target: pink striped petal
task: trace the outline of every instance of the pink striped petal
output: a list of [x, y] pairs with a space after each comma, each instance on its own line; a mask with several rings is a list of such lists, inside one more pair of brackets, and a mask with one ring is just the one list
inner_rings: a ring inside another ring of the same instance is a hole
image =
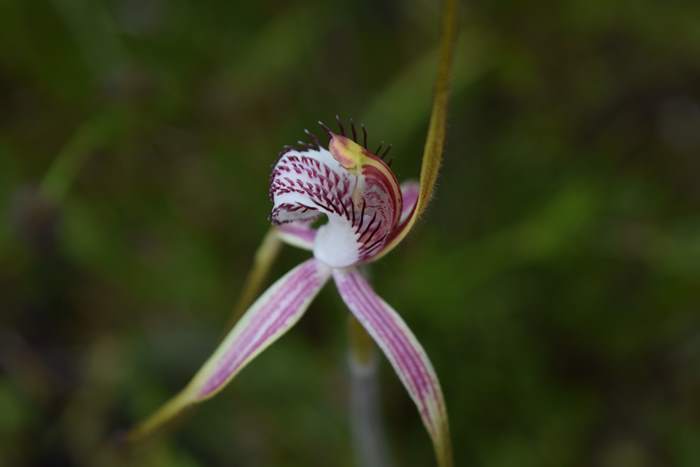
[[290, 245], [306, 250], [312, 251], [316, 234], [316, 230], [311, 227], [309, 221], [295, 221], [283, 224], [276, 227], [278, 236], [281, 240]]
[[189, 406], [211, 397], [219, 391], [254, 358], [289, 330], [302, 316], [314, 298], [330, 277], [330, 269], [322, 263], [314, 259], [310, 259], [293, 269], [271, 286], [248, 310], [233, 328], [216, 350], [183, 391], [178, 394], [128, 433], [127, 437], [132, 440], [142, 438], [173, 418]]
[[418, 408], [422, 420], [433, 442], [439, 466], [451, 466], [451, 451], [447, 413], [439, 382], [432, 366], [424, 350], [397, 312], [379, 297], [357, 270], [351, 268], [341, 270], [337, 269], [333, 271], [335, 281], [341, 296], [351, 311], [383, 351]]
[[250, 308], [233, 329], [195, 377], [190, 390], [194, 390], [197, 401], [210, 397], [220, 390], [248, 363], [261, 352], [272, 344], [297, 322], [330, 276], [330, 271], [326, 266], [314, 259], [310, 259], [293, 269], [271, 286]]
[[409, 216], [412, 212], [418, 200], [420, 188], [418, 182], [414, 181], [408, 181], [401, 184], [401, 190], [403, 202], [401, 215], [400, 218], [400, 223], [403, 223]]

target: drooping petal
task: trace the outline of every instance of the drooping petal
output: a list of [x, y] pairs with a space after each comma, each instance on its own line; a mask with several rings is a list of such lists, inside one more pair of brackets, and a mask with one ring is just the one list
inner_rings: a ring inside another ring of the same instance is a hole
[[[281, 225], [295, 221], [311, 221], [324, 213], [329, 221], [318, 229], [314, 242], [314, 256], [332, 267], [344, 267], [369, 259], [381, 249], [398, 222], [402, 203], [398, 184], [388, 168], [380, 159], [367, 158], [366, 164], [350, 170], [344, 167], [331, 152], [321, 148], [289, 149], [282, 153], [272, 172], [270, 188], [270, 196], [273, 203], [271, 219], [274, 224]], [[391, 177], [387, 178], [387, 170]]]
[[292, 222], [282, 224], [276, 227], [277, 231], [277, 235], [281, 240], [290, 245], [309, 251], [313, 250], [314, 243], [317, 231], [310, 226], [310, 221], [294, 221]]
[[184, 390], [161, 409], [131, 432], [130, 439], [138, 438], [150, 432], [191, 404], [210, 398], [224, 387], [229, 381], [257, 355], [272, 344], [295, 324], [301, 317], [330, 276], [330, 269], [315, 259], [310, 259], [293, 269], [275, 283], [255, 302], [238, 322]]
[[343, 299], [354, 315], [380, 347], [395, 370], [409, 394], [417, 406], [423, 422], [433, 442], [438, 464], [442, 467], [452, 466], [451, 449], [447, 413], [440, 385], [434, 370], [424, 350], [398, 313], [394, 310], [376, 294], [368, 283], [355, 268], [333, 270], [334, 280]]

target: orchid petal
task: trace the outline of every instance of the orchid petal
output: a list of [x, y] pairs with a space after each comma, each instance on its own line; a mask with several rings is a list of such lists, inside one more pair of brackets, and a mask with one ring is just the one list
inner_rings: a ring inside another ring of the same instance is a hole
[[176, 415], [186, 407], [209, 398], [216, 394], [254, 358], [291, 328], [302, 316], [314, 298], [330, 277], [330, 270], [316, 259], [310, 259], [293, 269], [271, 286], [249, 309], [183, 391], [129, 434], [129, 438], [134, 439], [144, 436]]
[[398, 223], [401, 209], [401, 193], [395, 177], [383, 161], [367, 151], [360, 160], [360, 164], [349, 169], [341, 165], [342, 150], [352, 150], [354, 155], [359, 145], [339, 135], [332, 135], [330, 146], [336, 154], [322, 148], [288, 149], [282, 153], [272, 172], [270, 187], [270, 195], [273, 205], [271, 220], [276, 225], [302, 221], [310, 222], [324, 213], [329, 221], [319, 228], [314, 239], [314, 256], [332, 267], [345, 267], [371, 258], [380, 251]]
[[340, 294], [350, 310], [383, 351], [418, 408], [422, 420], [432, 440], [438, 462], [441, 467], [452, 467], [452, 458], [447, 413], [440, 385], [434, 370], [424, 350], [398, 313], [380, 298], [357, 270], [351, 268], [333, 271], [334, 278]]
[[419, 193], [419, 183], [414, 181], [408, 181], [401, 184], [401, 190], [403, 203], [401, 215], [400, 222], [404, 222], [412, 212], [418, 199]]
[[302, 249], [311, 251], [313, 249], [317, 231], [311, 227], [309, 221], [297, 221], [287, 223], [277, 226], [277, 236], [283, 241], [288, 244]]
[[424, 212], [431, 197], [442, 161], [445, 138], [450, 82], [455, 54], [455, 50], [458, 27], [457, 20], [457, 0], [444, 0], [441, 33], [438, 68], [435, 85], [430, 122], [423, 153], [420, 177], [420, 189], [418, 199], [415, 207], [407, 218], [397, 228], [381, 250], [373, 259], [379, 259], [395, 248], [411, 230], [419, 216]]

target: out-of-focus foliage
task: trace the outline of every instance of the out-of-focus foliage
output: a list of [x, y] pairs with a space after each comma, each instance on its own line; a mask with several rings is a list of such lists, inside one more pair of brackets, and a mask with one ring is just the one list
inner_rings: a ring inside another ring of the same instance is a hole
[[[347, 412], [345, 309], [333, 293], [323, 293], [296, 330], [256, 361], [229, 389], [147, 442], [130, 448], [117, 444], [118, 434], [181, 388], [220, 338], [255, 249], [268, 226], [267, 176], [278, 149], [301, 138], [303, 129], [339, 114], [367, 122], [371, 142], [393, 142], [394, 166], [402, 179], [417, 176], [429, 110], [439, 10], [432, 0], [256, 2], [171, 0], [11, 0], [0, 2], [0, 459], [2, 466], [351, 466], [352, 458]], [[700, 3], [687, 1], [651, 2], [576, 0], [548, 3], [482, 0], [465, 3], [444, 164], [436, 196], [415, 232], [371, 271], [376, 288], [404, 316], [428, 350], [442, 381], [451, 417], [456, 464], [490, 467], [594, 466], [605, 467], [698, 466], [700, 462]], [[396, 466], [423, 466], [432, 463], [430, 444], [407, 396], [392, 373], [384, 370], [382, 397]], [[290, 248], [274, 271], [278, 277], [305, 255]]]

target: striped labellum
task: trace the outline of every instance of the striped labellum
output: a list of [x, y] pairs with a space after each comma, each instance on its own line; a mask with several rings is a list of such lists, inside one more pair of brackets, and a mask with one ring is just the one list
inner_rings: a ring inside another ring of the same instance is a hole
[[328, 221], [317, 229], [313, 246], [314, 257], [332, 267], [339, 268], [370, 261], [379, 254], [399, 229], [403, 203], [401, 189], [395, 175], [383, 159], [350, 138], [329, 131], [330, 141], [327, 150], [318, 145], [311, 145], [300, 148], [286, 148], [273, 168], [270, 184], [270, 197], [273, 204], [271, 219], [274, 224], [279, 225], [296, 222], [311, 222], [324, 214]]

